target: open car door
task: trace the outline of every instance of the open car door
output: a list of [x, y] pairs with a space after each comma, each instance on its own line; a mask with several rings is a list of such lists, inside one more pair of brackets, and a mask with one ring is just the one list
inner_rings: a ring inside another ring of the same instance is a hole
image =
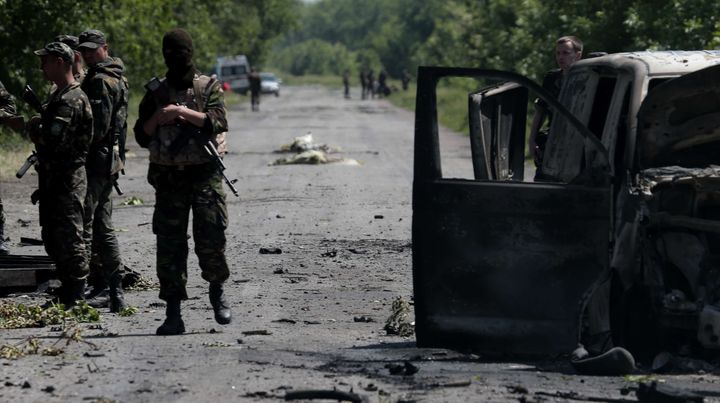
[[[508, 72], [475, 69], [419, 67], [415, 130], [412, 247], [417, 346], [468, 349], [484, 353], [549, 354], [568, 352], [576, 345], [581, 300], [600, 273], [608, 267], [611, 204], [609, 187], [596, 188], [544, 183], [528, 183], [513, 181], [522, 170], [517, 164], [523, 159], [519, 144], [524, 144], [526, 111], [527, 93], [518, 86], [526, 87], [547, 101], [549, 105], [576, 125], [582, 134], [590, 132], [539, 86], [527, 78]], [[472, 77], [515, 82], [469, 95], [471, 134], [475, 180], [443, 178], [440, 158], [436, 98], [436, 84], [442, 77]]]

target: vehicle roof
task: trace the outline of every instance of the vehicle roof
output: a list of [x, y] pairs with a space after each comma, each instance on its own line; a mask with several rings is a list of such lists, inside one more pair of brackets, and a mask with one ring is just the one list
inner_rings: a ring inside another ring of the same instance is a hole
[[231, 56], [222, 56], [217, 58], [217, 62], [219, 65], [238, 64], [247, 64], [248, 62], [247, 57], [244, 55], [235, 55]]
[[713, 65], [720, 64], [720, 50], [702, 50], [698, 51], [649, 51], [618, 53], [578, 61], [578, 66], [588, 64], [605, 64], [619, 67], [630, 62], [639, 62], [645, 65], [646, 69], [648, 75], [674, 75], [683, 74]]

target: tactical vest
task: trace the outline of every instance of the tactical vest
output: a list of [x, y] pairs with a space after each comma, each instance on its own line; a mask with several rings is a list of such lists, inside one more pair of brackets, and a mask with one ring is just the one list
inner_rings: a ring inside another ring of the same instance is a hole
[[[158, 126], [148, 145], [150, 161], [159, 165], [182, 166], [204, 164], [212, 161], [204, 146], [208, 140], [208, 136], [202, 132], [202, 128], [186, 122], [180, 122], [170, 125]], [[212, 87], [216, 80], [204, 75], [195, 74], [192, 87], [182, 91], [178, 91], [170, 86], [165, 79], [153, 79], [146, 87], [153, 95], [157, 110], [169, 104], [181, 105], [199, 112], [206, 112], [206, 104]], [[224, 153], [225, 148], [225, 133], [220, 133], [213, 139], [219, 152]]]

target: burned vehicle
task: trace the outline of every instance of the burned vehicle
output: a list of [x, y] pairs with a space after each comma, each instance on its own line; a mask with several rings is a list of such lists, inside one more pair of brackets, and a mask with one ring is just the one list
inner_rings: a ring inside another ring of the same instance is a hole
[[[720, 51], [688, 52], [645, 52], [612, 54], [576, 62], [565, 77], [558, 101], [529, 79], [510, 72], [463, 68], [419, 67], [415, 129], [412, 243], [417, 346], [450, 348], [498, 354], [551, 355], [568, 353], [582, 342], [591, 354], [599, 354], [621, 345], [643, 361], [662, 351], [720, 348]], [[473, 77], [498, 83], [468, 95], [469, 137], [474, 179], [444, 178], [439, 149], [436, 88], [439, 79], [449, 77]], [[545, 100], [554, 112], [542, 168], [550, 180], [541, 182], [524, 181], [526, 124], [530, 92]]]

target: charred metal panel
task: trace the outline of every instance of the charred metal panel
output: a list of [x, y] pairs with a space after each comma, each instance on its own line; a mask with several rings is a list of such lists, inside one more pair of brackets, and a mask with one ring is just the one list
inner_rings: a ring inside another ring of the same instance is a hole
[[504, 83], [504, 84], [486, 89], [474, 94], [470, 94], [469, 101], [469, 124], [474, 173], [477, 180], [509, 180], [522, 181], [524, 173], [524, 161], [525, 127], [527, 112], [528, 89], [515, 83]]
[[0, 255], [0, 293], [27, 287], [33, 289], [37, 287], [39, 283], [46, 281], [54, 276], [55, 272], [55, 267], [53, 261], [47, 256], [23, 255]]
[[506, 182], [480, 182], [453, 180], [440, 180], [417, 185], [427, 198], [416, 198], [413, 216], [413, 267], [417, 340], [418, 346], [469, 349], [487, 353], [550, 354], [569, 352], [576, 345], [581, 298], [608, 263], [610, 196], [609, 189], [589, 188]]
[[638, 145], [637, 149], [639, 168], [649, 168], [676, 165], [686, 167], [702, 167], [718, 163], [720, 150], [720, 65], [716, 65], [664, 82], [648, 93], [638, 113]]

